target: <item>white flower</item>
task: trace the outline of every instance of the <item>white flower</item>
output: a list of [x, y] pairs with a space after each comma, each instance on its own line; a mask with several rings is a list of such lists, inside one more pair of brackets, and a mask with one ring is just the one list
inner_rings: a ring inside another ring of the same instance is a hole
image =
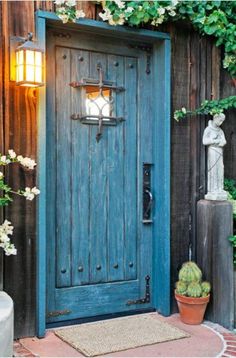
[[5, 233], [1, 233], [0, 235], [0, 239], [1, 247], [3, 247], [5, 243], [9, 242], [10, 240], [10, 239]]
[[39, 195], [40, 194], [40, 190], [38, 188], [34, 187], [31, 189], [31, 192], [35, 195]]
[[8, 150], [9, 155], [11, 159], [15, 159], [16, 157], [16, 152], [15, 154], [14, 150], [10, 149], [11, 150]]
[[103, 13], [99, 13], [99, 16], [103, 19], [101, 20], [106, 21], [108, 20], [112, 17], [111, 12], [109, 9], [104, 9], [104, 12]]
[[176, 14], [176, 12], [174, 11], [170, 11], [169, 14], [171, 16], [175, 16]]
[[0, 181], [2, 179], [4, 175], [2, 174], [4, 173], [0, 172]]
[[187, 113], [185, 112], [187, 112], [185, 107], [182, 107], [181, 111], [185, 114]]
[[172, 0], [172, 6], [176, 6], [178, 4], [179, 0]]
[[15, 244], [12, 244], [8, 243], [8, 244], [4, 246], [4, 249], [6, 256], [15, 255], [17, 254], [17, 251], [14, 245]]
[[9, 164], [11, 161], [8, 159], [7, 159], [6, 155], [4, 155], [0, 157], [0, 162], [4, 163], [5, 164]]
[[23, 156], [19, 155], [18, 154], [17, 159], [20, 163], [23, 159]]
[[119, 25], [123, 25], [125, 21], [124, 14], [120, 14], [119, 16], [119, 20], [115, 21], [114, 21], [112, 16], [109, 20], [109, 24], [114, 26]]
[[67, 0], [66, 3], [67, 6], [71, 7], [76, 6], [76, 0]]
[[64, 14], [66, 10], [66, 8], [65, 7], [61, 7], [57, 9], [57, 13], [58, 11], [59, 13]]
[[33, 200], [35, 196], [34, 193], [32, 193], [30, 188], [28, 187], [26, 187], [25, 190], [26, 191], [22, 194], [25, 196], [26, 200], [30, 200], [31, 201]]
[[127, 6], [126, 12], [133, 12], [134, 10], [134, 8], [130, 6], [128, 8]]
[[63, 23], [67, 23], [69, 19], [69, 16], [65, 14], [59, 14], [58, 16], [62, 21]]
[[77, 10], [76, 13], [76, 19], [80, 18], [84, 18], [85, 16], [85, 14], [83, 10]]
[[152, 25], [157, 26], [163, 22], [164, 20], [164, 16], [163, 15], [158, 18], [153, 19], [153, 21], [151, 23]]
[[54, 3], [57, 5], [61, 5], [65, 3], [65, 1], [63, 0], [56, 0]]
[[120, 0], [114, 0], [114, 1], [119, 8], [122, 9], [125, 7], [125, 2]]
[[29, 169], [34, 169], [35, 165], [36, 167], [36, 162], [32, 159], [27, 157], [17, 156], [18, 163], [19, 161], [21, 165]]
[[160, 16], [164, 14], [165, 12], [165, 8], [161, 7], [157, 9], [157, 11]]
[[4, 233], [8, 235], [12, 235], [13, 233], [13, 226], [12, 226], [10, 221], [7, 220], [6, 219], [0, 227], [0, 233], [2, 229]]
[[40, 190], [35, 187], [31, 189], [32, 188], [26, 187], [24, 193], [23, 191], [23, 196], [25, 196], [26, 200], [30, 200], [31, 201], [33, 200], [35, 196], [40, 194]]

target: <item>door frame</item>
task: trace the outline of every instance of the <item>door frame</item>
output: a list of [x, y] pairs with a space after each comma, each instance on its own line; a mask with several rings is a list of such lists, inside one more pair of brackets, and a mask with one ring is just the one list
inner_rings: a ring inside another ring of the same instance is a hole
[[[156, 105], [153, 111], [155, 119], [153, 132], [154, 156], [153, 181], [158, 183], [153, 194], [156, 199], [155, 204], [153, 231], [153, 256], [152, 261], [153, 271], [152, 276], [154, 303], [154, 307], [157, 311], [166, 316], [170, 314], [170, 79], [170, 61], [171, 53], [170, 38], [169, 34], [155, 31], [140, 29], [135, 29], [123, 26], [111, 26], [103, 22], [87, 19], [80, 19], [73, 23], [62, 25], [61, 21], [53, 12], [37, 11], [35, 19], [36, 29], [36, 37], [41, 47], [46, 51], [46, 25], [49, 23], [60, 27], [65, 30], [72, 29], [80, 30], [84, 32], [105, 35], [110, 37], [127, 39], [131, 37], [141, 43], [149, 43], [153, 45], [154, 77], [158, 80], [154, 80], [153, 91], [156, 95]], [[36, 330], [38, 337], [44, 337], [46, 328], [46, 212], [46, 100], [46, 86], [39, 88], [39, 94], [37, 110], [38, 131], [37, 146], [38, 161], [37, 180], [37, 184], [40, 188], [41, 193], [38, 200], [37, 211], [37, 284], [36, 297], [37, 301], [36, 314]]]

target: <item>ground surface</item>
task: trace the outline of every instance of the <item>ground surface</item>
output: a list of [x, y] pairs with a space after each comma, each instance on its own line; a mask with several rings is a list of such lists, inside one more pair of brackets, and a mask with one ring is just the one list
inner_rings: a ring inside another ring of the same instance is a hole
[[[120, 352], [109, 354], [110, 357], [209, 357], [236, 356], [236, 335], [232, 334], [220, 326], [207, 323], [202, 325], [196, 326], [187, 325], [181, 322], [178, 314], [165, 318], [155, 313], [156, 318], [171, 324], [191, 334], [191, 337], [174, 341], [161, 343]], [[15, 356], [34, 357], [32, 356], [45, 357], [78, 357], [84, 356], [64, 342], [53, 333], [53, 330], [48, 330], [45, 338], [41, 339], [35, 337], [22, 339], [15, 343]]]

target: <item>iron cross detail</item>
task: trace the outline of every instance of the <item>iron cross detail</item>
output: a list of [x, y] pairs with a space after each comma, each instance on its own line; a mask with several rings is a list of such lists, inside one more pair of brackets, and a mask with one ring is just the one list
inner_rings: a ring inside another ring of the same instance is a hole
[[112, 116], [113, 106], [114, 102], [113, 91], [118, 92], [125, 91], [124, 87], [115, 86], [114, 83], [110, 81], [104, 81], [104, 76], [101, 64], [99, 62], [97, 65], [98, 79], [84, 79], [80, 82], [71, 82], [69, 85], [74, 88], [83, 88], [83, 98], [82, 102], [84, 106], [84, 110], [85, 114], [81, 116], [78, 114], [72, 114], [70, 119], [79, 120], [82, 124], [98, 125], [98, 130], [96, 136], [97, 143], [102, 138], [103, 125], [116, 125], [121, 122], [125, 120], [123, 117], [118, 117]]

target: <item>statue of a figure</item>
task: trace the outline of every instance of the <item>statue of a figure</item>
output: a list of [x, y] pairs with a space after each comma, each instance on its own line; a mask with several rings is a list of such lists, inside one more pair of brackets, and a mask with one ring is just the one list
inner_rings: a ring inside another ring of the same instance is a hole
[[223, 152], [223, 147], [225, 146], [226, 142], [225, 136], [223, 131], [220, 127], [225, 119], [225, 115], [222, 113], [213, 116], [213, 120], [209, 120], [208, 127], [205, 128], [203, 136], [203, 144], [208, 146], [207, 160], [208, 172], [207, 194], [205, 195], [205, 199], [210, 200], [227, 200], [227, 194], [224, 190], [224, 175]]

